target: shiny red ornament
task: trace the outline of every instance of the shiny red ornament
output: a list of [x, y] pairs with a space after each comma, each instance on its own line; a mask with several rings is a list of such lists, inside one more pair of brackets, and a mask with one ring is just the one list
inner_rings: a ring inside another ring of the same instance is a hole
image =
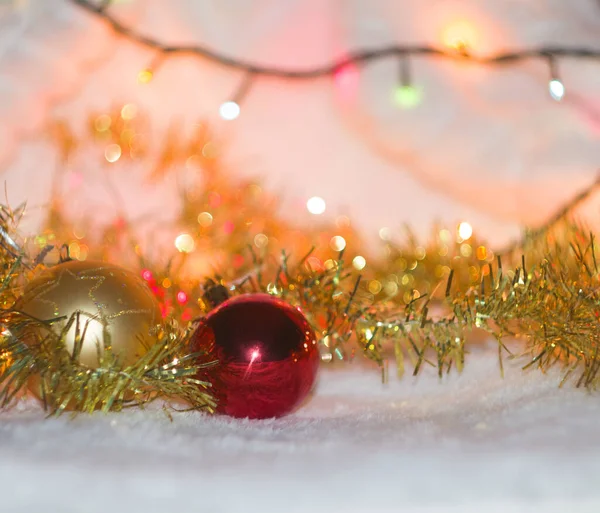
[[298, 407], [310, 392], [315, 382], [320, 359], [315, 334], [301, 311], [282, 300], [266, 294], [247, 294], [226, 300], [204, 318], [192, 337], [192, 349], [206, 351], [221, 362], [199, 377], [211, 380], [215, 395], [219, 402], [217, 411], [233, 417], [259, 419], [283, 416]]

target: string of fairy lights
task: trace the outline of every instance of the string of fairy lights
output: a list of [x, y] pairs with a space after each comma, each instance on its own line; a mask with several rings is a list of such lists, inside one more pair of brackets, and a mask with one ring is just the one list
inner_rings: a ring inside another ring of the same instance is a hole
[[[191, 55], [229, 69], [242, 75], [242, 79], [236, 91], [222, 102], [217, 110], [224, 121], [233, 121], [241, 115], [242, 104], [248, 93], [260, 78], [266, 78], [295, 81], [304, 81], [328, 78], [340, 89], [355, 88], [360, 69], [371, 63], [384, 59], [398, 59], [398, 80], [393, 91], [394, 103], [405, 110], [418, 106], [422, 100], [421, 89], [413, 82], [411, 63], [414, 58], [426, 58], [468, 63], [480, 66], [511, 66], [527, 61], [539, 61], [546, 64], [548, 71], [548, 93], [551, 99], [560, 102], [565, 96], [566, 88], [559, 69], [559, 61], [566, 59], [600, 61], [600, 49], [582, 46], [550, 45], [485, 55], [476, 54], [472, 50], [470, 33], [472, 26], [462, 23], [450, 28], [439, 47], [424, 45], [390, 45], [372, 49], [351, 51], [345, 56], [323, 65], [304, 68], [267, 66], [229, 56], [199, 44], [172, 45], [155, 38], [121, 22], [112, 8], [116, 0], [103, 0], [96, 2], [89, 0], [69, 0], [106, 23], [116, 34], [153, 52], [153, 57], [148, 65], [137, 73], [137, 79], [140, 84], [150, 83], [165, 59], [178, 55]], [[307, 211], [314, 215], [322, 215], [326, 209], [326, 201], [318, 196], [312, 196], [306, 203]], [[459, 232], [462, 228], [461, 238], [466, 239], [471, 228], [468, 223], [462, 223]]]
[[412, 82], [411, 59], [417, 57], [469, 62], [474, 65], [497, 66], [515, 65], [524, 61], [542, 61], [548, 66], [548, 93], [553, 100], [562, 101], [566, 91], [565, 85], [560, 75], [558, 61], [562, 59], [600, 60], [600, 49], [580, 46], [543, 46], [482, 56], [472, 53], [468, 37], [469, 27], [463, 24], [456, 29], [453, 35], [445, 39], [443, 48], [426, 45], [391, 45], [373, 49], [352, 51], [345, 56], [330, 63], [310, 68], [295, 68], [266, 66], [228, 56], [201, 45], [171, 45], [137, 31], [121, 22], [109, 9], [114, 0], [104, 0], [97, 4], [87, 0], [70, 0], [75, 4], [103, 20], [114, 32], [155, 52], [155, 56], [151, 63], [138, 74], [139, 83], [149, 83], [163, 61], [170, 56], [186, 54], [195, 56], [242, 73], [243, 77], [237, 90], [219, 106], [220, 118], [231, 122], [240, 116], [242, 102], [255, 82], [261, 77], [267, 77], [285, 80], [312, 80], [330, 76], [338, 87], [351, 87], [352, 78], [361, 67], [382, 59], [399, 59], [399, 78], [393, 94], [395, 103], [402, 108], [413, 108], [421, 102], [421, 92]]

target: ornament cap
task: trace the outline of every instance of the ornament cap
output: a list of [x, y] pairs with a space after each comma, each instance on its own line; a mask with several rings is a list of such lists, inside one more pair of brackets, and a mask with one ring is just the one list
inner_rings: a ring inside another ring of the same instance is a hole
[[228, 300], [230, 296], [229, 292], [223, 284], [212, 279], [208, 277], [204, 284], [204, 291], [203, 298], [213, 309]]

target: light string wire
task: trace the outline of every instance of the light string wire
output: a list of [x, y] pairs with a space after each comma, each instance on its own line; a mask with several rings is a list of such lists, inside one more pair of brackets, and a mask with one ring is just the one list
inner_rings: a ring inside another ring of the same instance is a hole
[[212, 61], [226, 67], [244, 72], [255, 77], [260, 76], [275, 78], [298, 80], [315, 79], [331, 75], [351, 64], [363, 64], [391, 57], [407, 57], [411, 56], [432, 57], [457, 61], [465, 61], [480, 65], [513, 65], [526, 60], [542, 60], [548, 64], [551, 77], [556, 75], [556, 58], [564, 58], [595, 60], [600, 61], [600, 49], [582, 46], [547, 45], [515, 51], [497, 53], [485, 56], [478, 56], [471, 53], [466, 48], [456, 49], [443, 49], [428, 45], [389, 45], [367, 50], [354, 50], [346, 56], [323, 65], [301, 69], [265, 66], [229, 56], [202, 45], [171, 45], [137, 31], [118, 20], [108, 9], [112, 2], [105, 0], [99, 4], [95, 4], [89, 0], [69, 0], [73, 3], [101, 19], [112, 28], [114, 32], [132, 41], [166, 55], [189, 54]]

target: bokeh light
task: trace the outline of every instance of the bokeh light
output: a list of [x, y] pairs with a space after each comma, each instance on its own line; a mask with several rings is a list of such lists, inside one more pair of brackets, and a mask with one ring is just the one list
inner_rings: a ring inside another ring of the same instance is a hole
[[458, 227], [458, 233], [459, 237], [463, 240], [467, 240], [472, 236], [473, 230], [471, 226], [468, 222], [461, 222]]
[[219, 109], [219, 113], [222, 119], [230, 121], [235, 119], [239, 117], [241, 111], [240, 107], [236, 102], [232, 101], [227, 101], [222, 104]]
[[176, 237], [175, 242], [175, 246], [178, 251], [185, 253], [189, 253], [193, 251], [195, 247], [195, 242], [193, 238], [190, 234], [184, 233]]
[[560, 80], [556, 79], [552, 79], [549, 83], [549, 92], [552, 98], [557, 101], [561, 101], [564, 96], [565, 92], [565, 88], [563, 84]]
[[394, 103], [399, 107], [403, 109], [411, 109], [417, 107], [422, 101], [423, 96], [421, 90], [411, 85], [400, 85], [395, 89], [394, 94]]
[[105, 157], [108, 162], [113, 163], [119, 160], [122, 154], [122, 150], [119, 144], [109, 144], [105, 149]]
[[353, 259], [352, 263], [353, 267], [357, 270], [362, 270], [366, 265], [366, 259], [362, 256], [358, 255]]
[[341, 236], [337, 235], [333, 237], [332, 237], [330, 241], [330, 247], [335, 251], [342, 251], [346, 246], [346, 240]]
[[315, 215], [319, 215], [324, 213], [326, 209], [326, 201], [322, 198], [317, 196], [313, 196], [308, 200], [306, 205], [307, 209], [310, 213]]

